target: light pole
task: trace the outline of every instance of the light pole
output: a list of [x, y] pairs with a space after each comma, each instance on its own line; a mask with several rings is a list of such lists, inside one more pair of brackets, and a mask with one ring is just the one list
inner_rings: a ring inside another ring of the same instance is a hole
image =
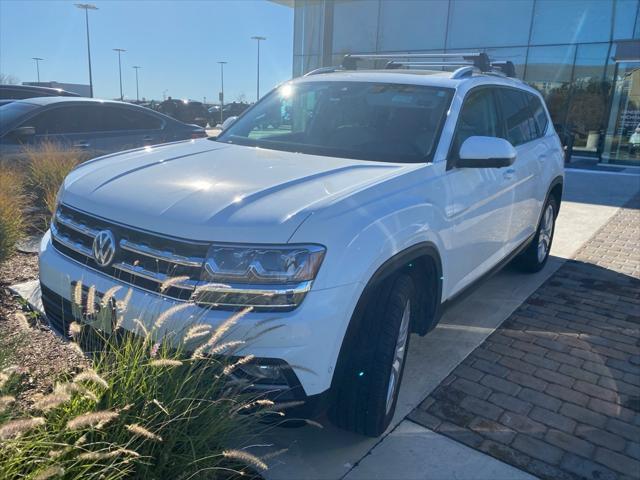
[[84, 9], [85, 13], [86, 27], [87, 45], [88, 59], [89, 77], [90, 97], [94, 98], [93, 97], [93, 93], [92, 72], [91, 63], [90, 42], [89, 29], [88, 10], [95, 10], [99, 9], [94, 5], [90, 4], [75, 4], [76, 8]]
[[137, 66], [133, 66], [134, 70], [135, 68], [136, 76], [136, 99], [138, 103], [139, 101], [139, 91], [138, 74], [138, 70], [143, 67]]
[[123, 101], [123, 93], [122, 83], [121, 62], [121, 53], [125, 52], [127, 50], [119, 48], [117, 48], [112, 49], [118, 53], [119, 77], [120, 89], [120, 100]]
[[35, 61], [37, 70], [37, 82], [40, 83], [40, 78], [39, 65], [39, 61], [45, 60], [43, 58], [37, 57], [33, 57], [31, 58]]
[[267, 39], [265, 38], [267, 37], [259, 36], [254, 36], [250, 38], [257, 41], [257, 91], [256, 102], [258, 101], [260, 97], [259, 93], [260, 89], [260, 42]]
[[216, 63], [220, 64], [221, 80], [221, 91], [219, 96], [220, 104], [220, 122], [222, 125], [223, 121], [223, 117], [224, 95], [224, 65], [228, 63], [229, 62], [223, 61], [219, 61]]

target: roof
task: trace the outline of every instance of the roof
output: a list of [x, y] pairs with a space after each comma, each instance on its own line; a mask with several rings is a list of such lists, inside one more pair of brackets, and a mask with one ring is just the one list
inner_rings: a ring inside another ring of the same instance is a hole
[[411, 84], [451, 88], [456, 88], [463, 83], [471, 81], [475, 83], [490, 83], [517, 86], [521, 88], [524, 84], [519, 80], [494, 74], [484, 73], [477, 73], [460, 78], [451, 78], [452, 72], [445, 71], [423, 70], [384, 69], [382, 70], [343, 70], [302, 77], [295, 81], [362, 81], [386, 83]]
[[[22, 85], [2, 84], [0, 86], [0, 90], [14, 90], [37, 93], [46, 93], [51, 95], [60, 96], [67, 96], [78, 97], [79, 95], [73, 92], [70, 92], [63, 89], [57, 88], [46, 87], [33, 85]], [[65, 95], [59, 95], [63, 93]]]
[[37, 97], [21, 100], [15, 100], [26, 103], [30, 103], [35, 105], [44, 106], [50, 105], [56, 103], [85, 103], [108, 104], [116, 104], [136, 106], [136, 105], [130, 103], [111, 100], [98, 99], [85, 97], [77, 97], [55, 96], [48, 96], [46, 97]]

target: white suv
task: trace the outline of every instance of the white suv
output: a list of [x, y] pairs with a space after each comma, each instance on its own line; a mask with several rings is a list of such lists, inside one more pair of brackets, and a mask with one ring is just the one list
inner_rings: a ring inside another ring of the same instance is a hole
[[[242, 371], [259, 388], [279, 393], [280, 398], [300, 398], [315, 409], [325, 406], [336, 425], [368, 435], [383, 433], [393, 415], [411, 332], [423, 335], [435, 327], [445, 308], [464, 291], [513, 259], [526, 271], [539, 271], [547, 261], [563, 189], [563, 152], [540, 94], [522, 82], [494, 72], [480, 72], [469, 65], [452, 73], [399, 69], [321, 72], [280, 85], [228, 127], [217, 139], [200, 139], [134, 150], [89, 161], [75, 169], [64, 181], [55, 218], [40, 247], [40, 275], [44, 306], [53, 326], [64, 332], [74, 315], [70, 302], [76, 281], [104, 292], [116, 285], [132, 288], [125, 328], [133, 330], [135, 317], [151, 324], [159, 308], [190, 301], [200, 320], [216, 326], [236, 309], [254, 307], [233, 330], [232, 337], [253, 339], [240, 354], [255, 354], [256, 360]], [[172, 317], [165, 328], [178, 332], [189, 319]], [[180, 278], [163, 291], [161, 285], [170, 277]]]

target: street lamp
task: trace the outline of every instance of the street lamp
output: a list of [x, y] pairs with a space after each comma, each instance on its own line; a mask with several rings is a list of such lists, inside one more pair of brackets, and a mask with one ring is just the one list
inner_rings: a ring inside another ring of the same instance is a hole
[[138, 70], [143, 67], [139, 66], [133, 66], [134, 70], [135, 68], [136, 76], [136, 99], [138, 103], [139, 101], [139, 91], [138, 74]]
[[39, 61], [45, 60], [43, 58], [37, 57], [33, 57], [31, 58], [35, 61], [37, 70], [37, 82], [40, 83], [40, 78], [39, 65]]
[[223, 121], [223, 117], [224, 95], [224, 65], [228, 63], [229, 62], [223, 61], [219, 61], [216, 63], [220, 64], [221, 80], [221, 91], [219, 96], [220, 106], [220, 122], [222, 125]]
[[90, 97], [93, 97], [93, 93], [92, 72], [91, 63], [90, 44], [89, 29], [88, 10], [95, 10], [99, 9], [94, 5], [90, 4], [75, 4], [76, 7], [84, 10], [85, 12], [86, 27], [87, 45], [88, 59], [89, 77]]
[[257, 41], [257, 92], [256, 101], [258, 101], [260, 97], [259, 93], [260, 89], [260, 85], [259, 87], [260, 81], [260, 42], [267, 39], [265, 38], [267, 37], [259, 36], [253, 36], [250, 38]]
[[113, 51], [116, 51], [118, 54], [119, 75], [120, 91], [120, 100], [123, 101], [123, 93], [122, 83], [121, 62], [121, 53], [125, 52], [127, 50], [119, 48], [114, 48]]

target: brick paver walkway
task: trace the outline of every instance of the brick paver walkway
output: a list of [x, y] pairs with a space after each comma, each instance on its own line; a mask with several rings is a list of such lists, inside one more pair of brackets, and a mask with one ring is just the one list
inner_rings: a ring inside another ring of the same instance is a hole
[[640, 196], [624, 208], [580, 250], [575, 259], [567, 262], [498, 329], [445, 379], [442, 384], [408, 417], [413, 421], [543, 478], [564, 479], [588, 478], [597, 480], [640, 478], [640, 209]]

